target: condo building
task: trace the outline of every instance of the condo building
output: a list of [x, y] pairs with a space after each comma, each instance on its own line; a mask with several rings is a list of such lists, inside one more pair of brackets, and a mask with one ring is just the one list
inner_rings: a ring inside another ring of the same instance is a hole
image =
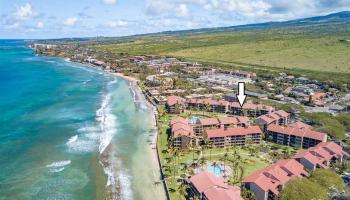
[[327, 134], [315, 131], [308, 129], [303, 129], [286, 126], [288, 127], [272, 124], [267, 127], [267, 131], [268, 139], [272, 142], [284, 145], [305, 148], [313, 147], [322, 142], [326, 142], [327, 140]]
[[240, 189], [238, 186], [232, 186], [225, 183], [223, 178], [215, 176], [212, 172], [204, 171], [192, 176], [189, 180], [190, 190], [190, 196], [195, 196], [199, 197], [200, 200], [244, 200], [241, 196]]
[[210, 129], [205, 131], [205, 134], [211, 144], [216, 147], [238, 146], [243, 146], [250, 143], [258, 144], [261, 143], [262, 139], [262, 133], [261, 129], [257, 126], [251, 126], [246, 128], [242, 127], [233, 128], [221, 129]]
[[334, 142], [322, 142], [315, 146], [305, 150], [303, 150], [298, 153], [294, 156], [292, 157], [302, 164], [305, 168], [310, 170], [314, 170], [318, 168], [328, 168], [330, 164], [337, 161], [342, 162], [344, 157], [349, 157], [349, 154], [344, 151], [342, 147]]
[[280, 160], [276, 162], [276, 163], [256, 172], [246, 178], [242, 182], [242, 186], [250, 190], [255, 196], [259, 200], [277, 200], [280, 193], [283, 189], [286, 183], [290, 180], [295, 177], [305, 177], [310, 176], [305, 170], [303, 165], [293, 159], [286, 159], [284, 160]]

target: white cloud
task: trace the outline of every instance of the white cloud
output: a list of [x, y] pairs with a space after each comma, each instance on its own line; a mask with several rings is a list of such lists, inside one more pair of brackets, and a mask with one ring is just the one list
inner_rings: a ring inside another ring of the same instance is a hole
[[103, 0], [103, 3], [109, 5], [117, 4], [115, 3], [118, 1], [115, 0]]
[[15, 18], [19, 20], [26, 20], [31, 19], [31, 18], [36, 16], [37, 14], [34, 10], [31, 4], [29, 3], [27, 3], [23, 5], [16, 8], [16, 10], [14, 14]]
[[76, 25], [77, 21], [78, 23], [78, 18], [76, 17], [69, 17], [68, 19], [67, 17], [63, 23], [65, 24], [63, 25], [72, 26]]
[[106, 27], [107, 26], [111, 28], [124, 27], [126, 27], [128, 24], [128, 22], [122, 20], [119, 20], [115, 21], [110, 21], [106, 23]]
[[147, 14], [154, 15], [159, 15], [169, 11], [173, 10], [175, 5], [174, 5], [172, 1], [166, 0], [146, 0], [146, 10]]
[[40, 29], [44, 27], [44, 23], [42, 22], [38, 22], [36, 27]]
[[182, 18], [186, 18], [190, 16], [189, 11], [187, 5], [188, 4], [180, 4], [178, 7], [177, 11], [176, 16]]
[[7, 25], [6, 27], [5, 25], [5, 29], [15, 29], [19, 28], [20, 24], [17, 22], [15, 22], [15, 23]]

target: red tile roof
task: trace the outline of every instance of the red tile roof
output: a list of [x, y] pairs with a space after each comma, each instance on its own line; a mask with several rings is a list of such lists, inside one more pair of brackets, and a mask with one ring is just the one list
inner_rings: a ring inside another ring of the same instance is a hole
[[219, 121], [221, 125], [234, 124], [234, 125], [243, 124], [248, 124], [249, 122], [249, 118], [242, 116], [237, 116], [233, 117], [222, 117], [218, 118]]
[[219, 125], [219, 120], [216, 118], [200, 118], [199, 121], [201, 125]]
[[282, 110], [277, 110], [279, 111], [272, 112], [272, 113], [260, 116], [256, 119], [258, 119], [264, 122], [264, 124], [270, 124], [279, 120], [279, 119], [288, 117], [290, 114]]
[[177, 118], [172, 119], [170, 123], [171, 126], [177, 123], [187, 124], [188, 122], [185, 118], [179, 117], [175, 117]]
[[[261, 104], [256, 104], [247, 102], [243, 105], [243, 109], [254, 110], [266, 110], [270, 112], [271, 112], [275, 109], [272, 107], [267, 105]], [[229, 104], [231, 107], [240, 108], [242, 107], [240, 105], [239, 102], [231, 102]]]
[[260, 187], [260, 188], [266, 192], [270, 191], [277, 195], [279, 194], [278, 186], [283, 185], [288, 182], [291, 178], [296, 177], [308, 176], [309, 175], [304, 169], [303, 165], [293, 159], [282, 160], [278, 161], [274, 164], [269, 166], [264, 169], [255, 172], [250, 176], [244, 179], [242, 182], [247, 183], [254, 183]]
[[184, 98], [176, 96], [168, 96], [167, 99], [167, 105], [172, 106], [176, 104], [184, 104], [185, 100]]
[[292, 135], [300, 137], [305, 137], [321, 141], [325, 141], [327, 138], [327, 134], [307, 129], [301, 129], [290, 127], [279, 126], [274, 124], [270, 124], [272, 125], [269, 125], [267, 130], [270, 131], [282, 134], [288, 135]]
[[251, 126], [247, 128], [238, 127], [236, 128], [227, 128], [226, 130], [222, 129], [215, 129], [207, 130], [206, 133], [208, 136], [208, 138], [219, 137], [236, 136], [243, 135], [256, 134], [260, 134], [262, 133], [261, 129], [257, 126]]
[[204, 171], [192, 176], [190, 179], [190, 181], [195, 188], [196, 188], [198, 192], [202, 193], [206, 196], [208, 200], [243, 200], [243, 199], [240, 195], [240, 190], [239, 188], [235, 186], [231, 186], [225, 183], [223, 178], [221, 177], [217, 177], [213, 174], [207, 171]]
[[309, 125], [299, 121], [292, 123], [288, 125], [288, 127], [300, 129], [307, 129], [311, 130], [313, 127]]
[[333, 142], [322, 142], [317, 145], [308, 149], [301, 151], [294, 156], [292, 157], [295, 158], [299, 158], [297, 159], [303, 158], [307, 160], [313, 164], [314, 165], [318, 165], [325, 168], [326, 167], [323, 163], [323, 162], [327, 162], [331, 160], [333, 158], [338, 158], [342, 156], [349, 156], [342, 148], [341, 146]]
[[193, 128], [191, 127], [186, 119], [179, 117], [177, 118], [176, 118], [171, 121], [171, 125], [172, 137], [174, 138], [182, 136], [195, 137], [195, 135], [193, 131]]

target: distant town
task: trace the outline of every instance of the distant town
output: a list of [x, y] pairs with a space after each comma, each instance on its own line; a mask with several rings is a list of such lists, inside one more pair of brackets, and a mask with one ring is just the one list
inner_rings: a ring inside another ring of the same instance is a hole
[[[330, 199], [344, 199], [349, 195], [350, 177], [349, 151], [350, 147], [350, 99], [349, 86], [339, 87], [323, 81], [311, 79], [306, 76], [296, 76], [278, 71], [276, 76], [260, 76], [248, 70], [228, 69], [197, 62], [183, 60], [179, 58], [155, 55], [130, 55], [126, 53], [113, 54], [108, 52], [102, 53], [83, 45], [77, 44], [35, 43], [29, 45], [39, 55], [56, 56], [66, 58], [73, 62], [88, 64], [106, 71], [136, 78], [139, 86], [150, 103], [155, 106], [158, 131], [157, 144], [152, 144], [157, 148], [161, 174], [159, 181], [153, 184], [163, 184], [169, 199], [204, 199], [208, 200], [245, 199], [267, 200], [280, 198], [290, 192], [289, 187], [299, 187], [304, 183], [306, 192], [316, 192], [321, 200], [325, 196]], [[237, 101], [238, 83], [245, 83], [247, 99], [243, 106]]]

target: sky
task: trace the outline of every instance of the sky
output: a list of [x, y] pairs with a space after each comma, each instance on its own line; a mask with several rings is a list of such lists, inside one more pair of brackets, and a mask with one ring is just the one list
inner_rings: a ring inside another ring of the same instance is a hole
[[122, 36], [166, 31], [239, 25], [250, 23], [255, 23], [271, 21], [280, 21], [327, 14], [335, 12], [350, 10], [350, 0], [0, 0], [0, 38], [5, 39], [11, 38], [26, 39], [53, 38], [111, 36]]

